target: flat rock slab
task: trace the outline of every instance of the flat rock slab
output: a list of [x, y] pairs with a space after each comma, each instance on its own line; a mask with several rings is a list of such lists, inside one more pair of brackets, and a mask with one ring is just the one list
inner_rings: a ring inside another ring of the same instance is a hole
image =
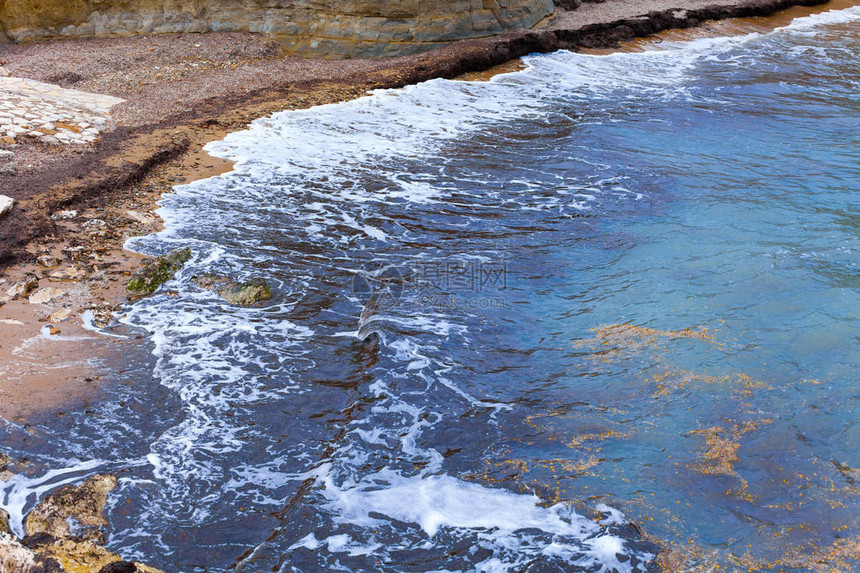
[[52, 144], [82, 144], [94, 141], [107, 124], [110, 109], [124, 100], [112, 96], [89, 93], [27, 79], [0, 76], [0, 142], [10, 144], [20, 137], [28, 137]]

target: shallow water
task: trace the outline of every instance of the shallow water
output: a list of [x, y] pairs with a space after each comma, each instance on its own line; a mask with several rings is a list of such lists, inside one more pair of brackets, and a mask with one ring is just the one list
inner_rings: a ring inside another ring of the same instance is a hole
[[[854, 195], [860, 190], [860, 7], [797, 20], [773, 33], [662, 44], [650, 51], [599, 56], [563, 52], [526, 58], [528, 69], [481, 83], [438, 80], [337, 105], [277, 114], [210, 146], [211, 153], [238, 161], [230, 174], [176, 188], [161, 204], [166, 231], [130, 242], [133, 250], [154, 254], [190, 245], [196, 256], [164, 293], [129, 306], [121, 322], [147, 335], [154, 362], [143, 359], [90, 409], [25, 428], [8, 425], [0, 434], [3, 450], [30, 453], [30, 469], [7, 485], [0, 500], [18, 518], [46, 490], [97, 471], [119, 471], [121, 485], [112, 498], [110, 548], [168, 570], [315, 571], [321, 570], [644, 571], [654, 567], [657, 538], [690, 566], [726, 566], [768, 571], [809, 570], [817, 558], [842, 571], [858, 565], [858, 366], [860, 359], [860, 215]], [[268, 277], [276, 296], [259, 308], [234, 308], [188, 280], [207, 271], [239, 278]]]

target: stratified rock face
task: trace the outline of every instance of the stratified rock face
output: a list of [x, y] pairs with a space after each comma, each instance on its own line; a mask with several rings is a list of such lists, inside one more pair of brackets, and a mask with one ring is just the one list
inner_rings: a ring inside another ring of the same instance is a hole
[[419, 52], [454, 40], [494, 35], [509, 29], [530, 28], [546, 23], [555, 10], [551, 0], [110, 0], [0, 0], [0, 35], [15, 40], [62, 36], [82, 36], [116, 34], [220, 31], [247, 31], [271, 34], [279, 38], [288, 51], [311, 55], [334, 57], [375, 57]]

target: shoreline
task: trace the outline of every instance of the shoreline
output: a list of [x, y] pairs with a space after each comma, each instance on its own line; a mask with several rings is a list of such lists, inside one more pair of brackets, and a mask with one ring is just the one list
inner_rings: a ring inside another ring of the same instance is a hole
[[[236, 93], [226, 99], [205, 98], [199, 107], [164, 117], [161, 122], [121, 125], [108, 130], [88, 152], [62, 150], [58, 159], [37, 158], [36, 167], [17, 176], [0, 176], [0, 187], [19, 202], [0, 222], [0, 296], [17, 283], [38, 278], [39, 286], [33, 291], [56, 289], [58, 296], [44, 304], [30, 304], [26, 296], [0, 305], [0, 362], [8, 373], [23, 368], [27, 374], [6, 377], [0, 384], [0, 416], [22, 422], [30, 416], [55, 411], [89, 397], [100, 374], [94, 362], [78, 359], [98, 344], [84, 342], [97, 336], [100, 354], [128, 351], [83, 327], [81, 316], [86, 310], [94, 313], [97, 325], [108, 325], [114, 311], [129, 300], [123, 286], [130, 275], [151, 259], [124, 249], [127, 238], [162, 230], [162, 220], [154, 213], [163, 194], [171, 192], [173, 185], [213, 176], [230, 170], [232, 163], [207, 155], [202, 146], [246, 127], [251, 121], [282, 110], [301, 109], [358, 98], [375, 89], [393, 89], [435, 78], [481, 80], [516, 69], [518, 58], [531, 53], [570, 49], [602, 53], [625, 49], [640, 49], [653, 35], [693, 28], [693, 35], [707, 33], [701, 22], [725, 21], [729, 32], [745, 18], [766, 18], [758, 24], [765, 30], [800, 15], [854, 5], [849, 0], [767, 0], [700, 7], [702, 0], [688, 1], [689, 9], [672, 8], [614, 20], [612, 16], [632, 3], [621, 0], [617, 3], [585, 4], [578, 10], [561, 14], [548, 30], [513, 32], [485, 40], [466, 40], [426, 54], [356, 64], [358, 70], [336, 78], [279, 83], [254, 92]], [[50, 348], [22, 359], [21, 349], [40, 337], [53, 343]], [[56, 377], [50, 371], [61, 365], [78, 364], [75, 374]], [[266, 51], [269, 40], [260, 40], [245, 50]], [[61, 40], [60, 44], [87, 44], [91, 40]], [[773, 13], [782, 13], [776, 23], [767, 21]], [[44, 328], [56, 329], [57, 335], [45, 335]], [[171, 35], [147, 40], [172, 41]], [[75, 214], [57, 219], [57, 213]], [[344, 70], [356, 68], [348, 61]]]
[[[695, 28], [705, 21], [767, 16], [792, 7], [828, 6], [828, 0], [757, 0], [704, 5], [702, 0], [675, 1], [657, 0], [648, 3], [677, 6], [640, 14], [631, 1], [619, 1], [629, 6], [633, 13], [607, 21], [600, 21], [604, 6], [615, 6], [616, 2], [587, 3], [575, 11], [558, 10], [559, 16], [548, 29], [511, 32], [480, 40], [465, 40], [416, 56], [405, 56], [386, 60], [364, 61], [360, 71], [337, 74], [332, 79], [307, 79], [297, 82], [277, 82], [256, 91], [242, 90], [225, 99], [206, 98], [193, 109], [164, 115], [151, 123], [121, 125], [106, 131], [92, 149], [81, 154], [61, 150], [59, 159], [17, 175], [0, 175], [0, 188], [20, 203], [0, 222], [0, 235], [6, 244], [0, 245], [0, 269], [33, 259], [25, 253], [28, 243], [56, 230], [48, 219], [51, 212], [95, 201], [110, 202], [112, 193], [148, 179], [156, 167], [173, 163], [232, 131], [242, 129], [255, 119], [279, 111], [347, 101], [377, 89], [395, 89], [436, 78], [453, 79], [467, 73], [481, 73], [531, 53], [547, 53], [563, 49], [618, 49], [622, 43], [672, 29]], [[57, 151], [52, 149], [35, 158], [38, 164]], [[84, 43], [98, 40], [57, 40], [55, 43]], [[160, 41], [171, 36], [149, 37]], [[25, 46], [37, 46], [53, 44], [49, 42]]]
[[[62, 410], [96, 397], [100, 376], [135, 352], [147, 352], [140, 336], [123, 339], [98, 335], [82, 324], [82, 309], [91, 310], [96, 324], [109, 324], [113, 312], [129, 300], [123, 286], [130, 275], [150, 259], [122, 248], [128, 237], [151, 233], [164, 228], [155, 210], [160, 199], [176, 185], [229, 172], [231, 163], [210, 156], [202, 150], [203, 145], [246, 126], [252, 120], [281, 110], [344, 101], [364, 95], [369, 84], [328, 81], [307, 84], [303, 91], [280, 92], [279, 99], [263, 99], [236, 107], [228, 107], [210, 116], [200, 113], [180, 116], [157, 126], [122, 126], [105, 134], [105, 140], [117, 146], [93, 158], [86, 154], [72, 159], [77, 170], [68, 169], [60, 180], [77, 182], [24, 199], [24, 207], [47, 220], [46, 232], [30, 238], [0, 266], [0, 296], [10, 285], [34, 275], [40, 282], [33, 294], [56, 288], [64, 293], [34, 304], [25, 297], [0, 305], [0, 377], [19, 368], [21, 375], [10, 388], [8, 379], [0, 383], [0, 417], [26, 425], [31, 417], [62, 415]], [[690, 32], [672, 28], [652, 34], [626, 38], [626, 31], [612, 28], [612, 39], [623, 51], [638, 51], [660, 42], [737, 34], [773, 29], [797, 16], [789, 11], [761, 21], [740, 20], [706, 21]], [[643, 529], [643, 535], [662, 547], [654, 564], [662, 570], [674, 570], [691, 561], [697, 549], [673, 545], [651, 537]], [[453, 77], [470, 81], [490, 80], [495, 74], [515, 71], [523, 65], [515, 58], [496, 66]], [[820, 11], [856, 5], [837, 1], [823, 4]], [[614, 52], [619, 48], [578, 47], [594, 54]], [[87, 169], [92, 169], [93, 162], [104, 171], [78, 178]], [[74, 215], [57, 216], [59, 211], [75, 211]], [[114, 378], [105, 375], [104, 382], [113, 384]], [[29, 353], [21, 358], [21, 347]], [[67, 371], [59, 378], [53, 373]]]

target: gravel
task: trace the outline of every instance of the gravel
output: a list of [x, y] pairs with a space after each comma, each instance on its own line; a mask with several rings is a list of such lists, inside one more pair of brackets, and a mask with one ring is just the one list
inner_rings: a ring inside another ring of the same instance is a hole
[[86, 91], [116, 96], [128, 100], [113, 110], [114, 125], [131, 127], [156, 123], [173, 114], [192, 110], [202, 101], [260, 90], [286, 83], [300, 83], [315, 80], [352, 80], [364, 74], [402, 64], [409, 57], [384, 60], [338, 60], [310, 59], [284, 55], [278, 43], [264, 37], [247, 33], [205, 33], [74, 39], [15, 45], [0, 45], [0, 64], [8, 74]]

